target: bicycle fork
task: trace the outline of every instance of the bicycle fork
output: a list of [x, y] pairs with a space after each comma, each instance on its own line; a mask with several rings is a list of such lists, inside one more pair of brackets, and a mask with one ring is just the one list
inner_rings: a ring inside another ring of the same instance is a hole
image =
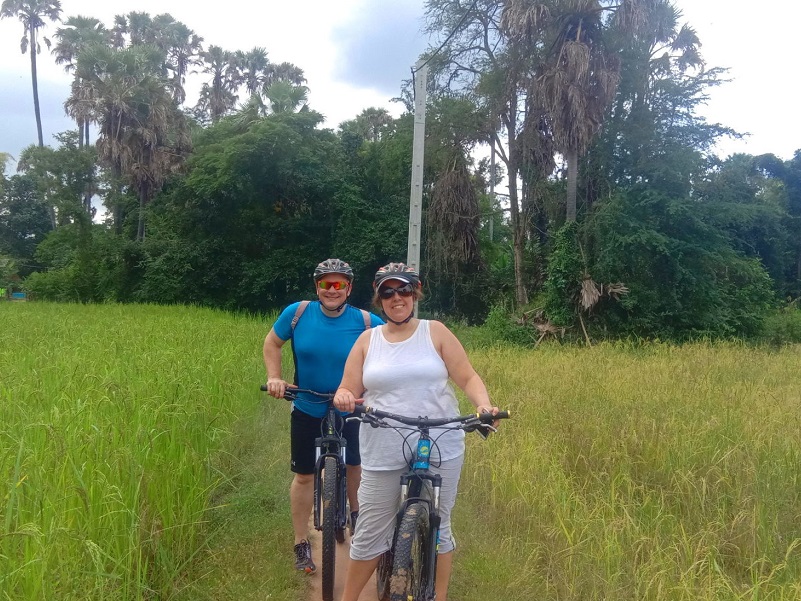
[[322, 448], [327, 441], [323, 437], [315, 440], [315, 459], [313, 517], [315, 530], [322, 530], [322, 477], [326, 458], [334, 458], [336, 462], [338, 488], [337, 489], [337, 528], [345, 528], [347, 516], [347, 499], [346, 466], [345, 461], [347, 440], [337, 438], [338, 453], [334, 452], [323, 453]]

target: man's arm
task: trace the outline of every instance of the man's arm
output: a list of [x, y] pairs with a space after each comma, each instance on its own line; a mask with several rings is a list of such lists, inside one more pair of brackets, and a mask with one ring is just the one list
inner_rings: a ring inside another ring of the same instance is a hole
[[281, 339], [272, 328], [265, 339], [263, 349], [263, 354], [267, 377], [267, 385], [269, 394], [276, 398], [283, 398], [285, 389], [289, 384], [281, 378], [282, 362], [282, 355], [281, 350], [286, 341]]

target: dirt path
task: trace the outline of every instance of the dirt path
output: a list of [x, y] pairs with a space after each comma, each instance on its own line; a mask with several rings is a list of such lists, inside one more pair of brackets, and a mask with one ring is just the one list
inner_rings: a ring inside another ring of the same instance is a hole
[[[317, 570], [315, 574], [311, 576], [312, 584], [308, 601], [321, 601], [322, 595], [321, 559], [320, 554], [322, 546], [321, 533], [315, 530], [311, 522], [310, 527], [310, 537]], [[337, 553], [335, 565], [335, 572], [334, 601], [340, 601], [343, 590], [349, 557], [350, 537], [346, 536], [345, 543], [336, 545]], [[377, 601], [375, 574], [370, 579], [359, 597], [357, 601]]]

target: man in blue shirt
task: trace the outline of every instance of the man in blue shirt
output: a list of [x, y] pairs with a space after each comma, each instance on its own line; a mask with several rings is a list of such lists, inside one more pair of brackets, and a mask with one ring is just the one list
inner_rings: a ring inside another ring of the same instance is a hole
[[[346, 303], [352, 290], [353, 271], [347, 263], [338, 259], [329, 259], [316, 266], [314, 278], [318, 301], [292, 304], [281, 313], [265, 339], [263, 351], [269, 394], [281, 399], [288, 384], [281, 376], [281, 347], [292, 338], [295, 373], [294, 386], [324, 393], [335, 391], [340, 383], [347, 357], [356, 340], [366, 327], [374, 327], [385, 323], [378, 316], [361, 311]], [[315, 438], [320, 435], [322, 419], [328, 408], [308, 395], [299, 394], [293, 405], [291, 416], [291, 466], [294, 476], [290, 489], [290, 500], [295, 540], [295, 568], [310, 574], [316, 570], [308, 540], [308, 525], [313, 505], [315, 454]], [[352, 528], [358, 514], [357, 492], [361, 474], [358, 431], [360, 422], [353, 420], [344, 425], [343, 435], [347, 441], [346, 456], [346, 476]]]

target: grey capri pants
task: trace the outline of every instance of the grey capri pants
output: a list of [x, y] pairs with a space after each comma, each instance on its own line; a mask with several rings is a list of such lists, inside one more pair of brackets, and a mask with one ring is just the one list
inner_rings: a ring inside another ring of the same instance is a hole
[[[351, 542], [350, 555], [351, 559], [364, 561], [374, 559], [390, 549], [400, 500], [400, 477], [408, 468], [393, 470], [371, 470], [363, 468], [360, 485], [358, 490], [359, 512], [355, 534]], [[442, 485], [440, 499], [440, 513], [441, 519], [439, 553], [447, 553], [453, 551], [456, 545], [451, 530], [451, 512], [455, 502], [464, 455], [442, 462], [439, 467], [431, 466], [431, 471], [442, 475]]]

